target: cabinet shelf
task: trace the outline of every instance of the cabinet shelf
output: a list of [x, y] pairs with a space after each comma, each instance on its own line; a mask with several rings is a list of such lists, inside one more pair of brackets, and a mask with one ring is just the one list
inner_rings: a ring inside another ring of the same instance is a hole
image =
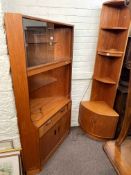
[[106, 84], [110, 84], [115, 85], [116, 83], [116, 82], [112, 80], [113, 79], [107, 77], [103, 78], [96, 76], [94, 76], [93, 79]]
[[110, 0], [112, 1], [108, 1], [102, 4], [106, 5], [110, 5], [115, 7], [124, 6], [124, 0], [112, 0], [114, 1]]
[[115, 50], [116, 49], [112, 49], [108, 50], [98, 50], [98, 54], [103, 56], [114, 57], [122, 57], [123, 53], [123, 52]]
[[71, 60], [69, 60], [65, 61], [67, 60], [64, 61], [51, 63], [38, 65], [39, 66], [35, 66], [28, 68], [27, 69], [27, 73], [28, 77], [30, 77], [34, 75], [48, 71], [53, 69], [61, 67], [67, 65], [71, 63]]
[[101, 27], [101, 29], [105, 30], [109, 30], [118, 31], [128, 30], [128, 28], [124, 27]]
[[57, 112], [63, 107], [70, 102], [70, 99], [69, 99], [65, 97], [50, 97], [46, 98], [41, 98], [31, 99], [30, 101], [31, 117], [32, 120], [35, 126], [38, 128], [41, 126], [47, 121]]
[[25, 45], [28, 46], [28, 44], [33, 44], [31, 45], [35, 44], [33, 45], [38, 44], [50, 44], [50, 43], [54, 44], [58, 43], [55, 41], [50, 41], [46, 42], [29, 42]]

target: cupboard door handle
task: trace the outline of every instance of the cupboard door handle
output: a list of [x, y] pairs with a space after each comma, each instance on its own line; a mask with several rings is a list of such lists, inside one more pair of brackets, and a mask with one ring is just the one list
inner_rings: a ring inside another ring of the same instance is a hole
[[60, 125], [58, 128], [58, 132], [60, 132]]
[[56, 130], [54, 130], [54, 134], [56, 135]]

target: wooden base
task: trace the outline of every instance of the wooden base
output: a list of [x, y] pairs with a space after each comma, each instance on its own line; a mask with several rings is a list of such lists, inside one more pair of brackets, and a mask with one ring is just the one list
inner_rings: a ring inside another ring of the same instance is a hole
[[104, 146], [104, 150], [106, 153], [108, 157], [115, 169], [119, 175], [131, 175], [131, 138], [129, 138], [125, 140], [119, 148], [115, 143], [115, 141], [108, 141]]
[[114, 132], [115, 134], [116, 127], [118, 120], [118, 114], [110, 107], [104, 102], [102, 101], [82, 101], [80, 105], [79, 118], [79, 122], [82, 129], [89, 135], [97, 140], [102, 140], [109, 139], [114, 137]]

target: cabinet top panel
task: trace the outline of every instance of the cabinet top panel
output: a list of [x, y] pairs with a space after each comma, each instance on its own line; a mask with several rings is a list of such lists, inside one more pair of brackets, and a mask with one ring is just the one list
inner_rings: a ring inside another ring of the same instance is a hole
[[22, 16], [22, 18], [28, 19], [32, 20], [30, 19], [43, 22], [47, 22], [54, 23], [56, 25], [60, 26], [64, 26], [67, 27], [65, 26], [73, 28], [74, 26], [75, 25], [64, 23], [65, 22], [60, 22], [46, 19], [37, 17], [30, 16], [17, 13], [5, 13], [7, 14], [20, 15]]

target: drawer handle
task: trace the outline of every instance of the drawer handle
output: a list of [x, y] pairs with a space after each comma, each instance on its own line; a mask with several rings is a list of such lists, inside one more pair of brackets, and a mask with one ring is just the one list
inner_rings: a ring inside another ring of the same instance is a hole
[[62, 114], [65, 110], [65, 108], [62, 108], [60, 111]]
[[47, 121], [45, 125], [48, 126], [50, 123], [51, 125], [52, 120], [48, 120], [50, 121]]

